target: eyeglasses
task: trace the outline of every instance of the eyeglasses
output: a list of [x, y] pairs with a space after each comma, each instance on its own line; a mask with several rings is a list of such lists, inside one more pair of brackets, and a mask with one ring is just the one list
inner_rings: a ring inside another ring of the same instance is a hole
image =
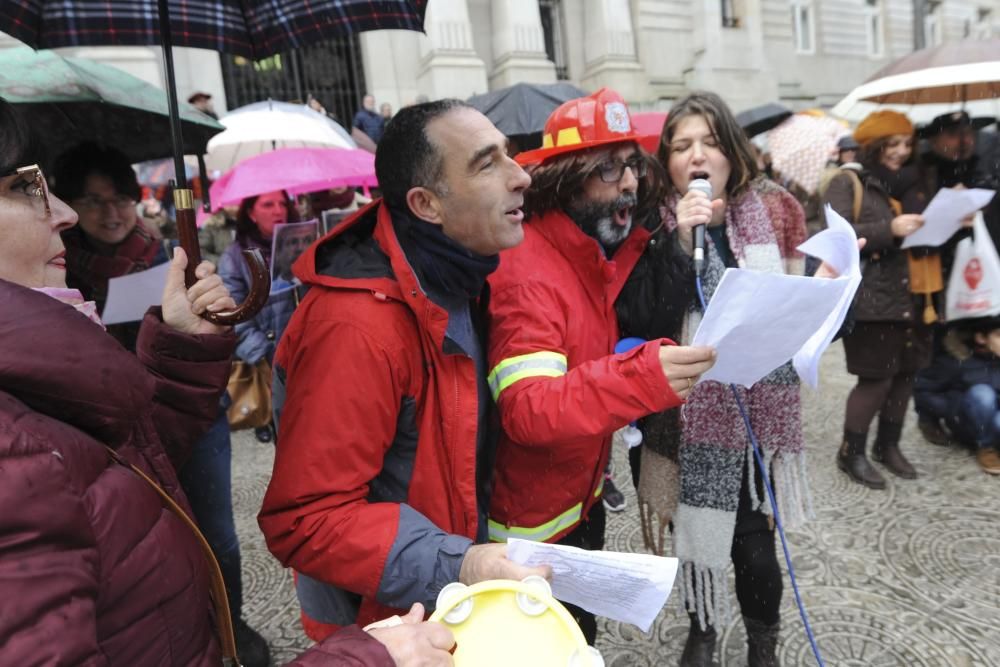
[[24, 183], [28, 195], [42, 199], [46, 215], [50, 215], [51, 213], [47, 184], [41, 169], [37, 164], [21, 167], [0, 176], [1, 177], [18, 176]]
[[136, 201], [126, 195], [120, 195], [109, 198], [104, 198], [93, 195], [88, 195], [74, 200], [73, 207], [86, 212], [103, 211], [106, 206], [110, 206], [119, 211], [126, 211], [135, 207]]
[[608, 183], [618, 183], [623, 177], [626, 166], [631, 170], [634, 176], [638, 179], [645, 177], [647, 170], [647, 162], [642, 156], [636, 155], [624, 161], [618, 160], [607, 160], [597, 165], [594, 171], [598, 174], [603, 182]]

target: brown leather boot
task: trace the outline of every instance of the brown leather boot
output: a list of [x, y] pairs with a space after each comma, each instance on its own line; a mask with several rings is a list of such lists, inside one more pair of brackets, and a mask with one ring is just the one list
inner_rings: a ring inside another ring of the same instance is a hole
[[899, 442], [903, 424], [880, 420], [878, 426], [878, 431], [873, 450], [873, 459], [881, 463], [893, 474], [904, 479], [916, 479], [918, 475], [914, 468], [904, 456], [899, 447]]
[[870, 488], [878, 490], [884, 489], [886, 485], [885, 479], [870, 463], [865, 455], [867, 433], [855, 433], [845, 429], [843, 442], [837, 456], [837, 466], [855, 481]]

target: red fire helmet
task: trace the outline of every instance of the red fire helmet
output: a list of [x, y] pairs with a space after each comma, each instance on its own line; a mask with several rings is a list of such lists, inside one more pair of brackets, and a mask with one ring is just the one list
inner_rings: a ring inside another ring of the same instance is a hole
[[539, 164], [554, 156], [604, 145], [631, 141], [638, 142], [640, 137], [633, 126], [628, 108], [620, 95], [611, 89], [603, 88], [592, 95], [565, 102], [554, 111], [547, 120], [543, 134], [543, 146], [538, 149], [524, 152], [515, 156], [515, 160], [522, 166]]

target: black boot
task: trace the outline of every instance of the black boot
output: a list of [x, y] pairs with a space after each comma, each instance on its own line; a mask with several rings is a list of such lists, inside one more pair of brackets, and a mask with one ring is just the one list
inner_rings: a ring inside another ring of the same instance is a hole
[[883, 420], [879, 420], [877, 435], [873, 450], [873, 459], [881, 463], [896, 476], [906, 479], [916, 479], [918, 475], [915, 469], [903, 455], [899, 447], [899, 442], [903, 425], [900, 423], [896, 423]]
[[717, 663], [713, 662], [713, 658], [717, 636], [716, 629], [712, 625], [702, 629], [696, 616], [691, 615], [690, 629], [678, 667], [716, 667]]
[[748, 667], [780, 667], [780, 662], [777, 656], [777, 647], [780, 630], [780, 622], [770, 625], [744, 616], [743, 619], [747, 633], [748, 649]]
[[843, 442], [837, 456], [837, 463], [839, 468], [846, 473], [855, 481], [870, 488], [880, 490], [885, 488], [886, 484], [885, 480], [879, 472], [870, 464], [865, 455], [867, 433], [855, 433], [845, 429]]
[[268, 667], [270, 663], [270, 651], [267, 642], [257, 631], [252, 628], [241, 618], [234, 618], [234, 632], [237, 654], [241, 664], [245, 667]]
[[254, 429], [255, 436], [258, 441], [262, 443], [270, 443], [273, 439], [273, 434], [272, 427], [270, 424], [260, 427]]

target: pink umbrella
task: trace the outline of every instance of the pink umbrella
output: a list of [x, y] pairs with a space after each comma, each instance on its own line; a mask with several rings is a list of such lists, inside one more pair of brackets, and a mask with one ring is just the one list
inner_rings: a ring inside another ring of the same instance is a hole
[[822, 173], [828, 161], [834, 154], [837, 142], [843, 136], [850, 132], [846, 127], [829, 116], [819, 116], [808, 113], [796, 113], [766, 134], [773, 166], [783, 176], [795, 182], [811, 194], [816, 192]]
[[641, 135], [639, 142], [643, 149], [652, 154], [655, 154], [658, 148], [661, 133], [667, 118], [667, 112], [639, 112], [631, 115], [633, 125], [637, 133]]
[[210, 193], [213, 206], [216, 210], [222, 206], [237, 204], [245, 198], [282, 189], [292, 195], [347, 186], [377, 187], [374, 164], [374, 155], [366, 151], [357, 149], [308, 148], [288, 148], [275, 150], [255, 156], [241, 162], [227, 172], [211, 186]]

